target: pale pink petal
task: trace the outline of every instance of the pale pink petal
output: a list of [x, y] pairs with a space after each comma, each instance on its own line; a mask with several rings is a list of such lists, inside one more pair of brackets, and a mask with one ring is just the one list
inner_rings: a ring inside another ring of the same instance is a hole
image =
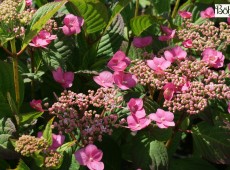
[[140, 109], [142, 110], [139, 110], [135, 112], [134, 113], [137, 118], [142, 118], [146, 116], [146, 113], [144, 109]]
[[76, 159], [79, 163], [81, 165], [85, 165], [86, 166], [89, 162], [89, 158], [87, 154], [85, 152], [85, 148], [81, 148], [83, 149], [80, 149], [74, 153]]
[[187, 11], [180, 11], [178, 12], [181, 17], [185, 19], [190, 19], [192, 17], [192, 13]]
[[164, 128], [168, 128], [168, 126], [166, 126], [162, 123], [156, 123], [158, 127], [163, 129]]
[[104, 163], [102, 162], [94, 161], [90, 161], [87, 165], [87, 167], [91, 170], [103, 170], [104, 168]]
[[174, 114], [172, 112], [166, 111], [165, 112], [165, 116], [164, 116], [166, 121], [172, 121], [174, 118]]
[[161, 122], [161, 119], [155, 114], [153, 113], [148, 115], [149, 119], [153, 120], [157, 122]]
[[206, 10], [202, 11], [201, 10], [200, 16], [203, 18], [214, 18], [215, 16], [214, 9], [212, 7], [208, 7]]
[[165, 116], [165, 111], [161, 109], [157, 109], [156, 114], [159, 118], [161, 118]]
[[170, 121], [163, 121], [162, 124], [164, 124], [166, 127], [171, 126], [175, 126], [175, 123]]

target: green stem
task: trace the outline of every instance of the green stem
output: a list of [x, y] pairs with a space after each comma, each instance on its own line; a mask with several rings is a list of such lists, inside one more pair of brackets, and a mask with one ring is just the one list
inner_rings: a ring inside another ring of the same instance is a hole
[[139, 0], [136, 0], [135, 13], [135, 17], [138, 16], [139, 8]]
[[175, 17], [177, 13], [178, 8], [179, 6], [180, 0], [176, 0], [176, 2], [171, 16], [172, 18], [176, 18]]
[[[33, 49], [30, 50], [31, 65], [31, 72], [34, 73], [35, 73], [35, 68], [34, 64], [35, 60], [34, 62], [34, 56]], [[35, 84], [34, 86], [35, 82], [33, 77], [31, 83], [31, 96], [33, 100], [35, 97], [35, 89], [34, 91], [35, 87]]]
[[16, 102], [18, 108], [20, 100], [19, 85], [19, 81], [18, 66], [18, 61], [17, 54], [16, 50], [15, 39], [14, 39], [10, 41], [12, 54], [13, 64], [13, 73], [15, 92], [16, 98]]
[[169, 138], [165, 145], [167, 149], [168, 148], [171, 146], [171, 145], [176, 134], [179, 130], [181, 124], [186, 117], [187, 115], [187, 113], [185, 112], [182, 114], [181, 115], [178, 121], [177, 121], [172, 133], [171, 137]]

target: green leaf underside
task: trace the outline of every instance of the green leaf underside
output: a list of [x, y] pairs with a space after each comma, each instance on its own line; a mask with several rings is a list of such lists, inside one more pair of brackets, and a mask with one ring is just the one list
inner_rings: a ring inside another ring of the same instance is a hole
[[86, 28], [86, 31], [88, 34], [97, 32], [103, 29], [107, 25], [108, 19], [108, 13], [107, 9], [103, 3], [98, 0], [71, 0], [68, 2], [70, 2], [76, 7], [77, 11], [82, 18], [84, 18], [84, 26], [82, 27]]
[[43, 132], [43, 136], [47, 141], [49, 145], [49, 147], [52, 143], [52, 131], [51, 126], [53, 122], [54, 118], [53, 116], [53, 118], [49, 120], [46, 126], [44, 131]]
[[209, 126], [211, 125], [205, 122], [200, 123], [192, 129], [193, 131], [193, 139], [196, 147], [196, 151], [197, 151], [206, 159], [215, 163], [224, 164], [229, 164], [230, 162], [229, 158], [230, 156], [230, 141], [229, 143], [230, 137], [230, 129], [225, 127], [225, 126], [222, 122], [218, 121], [216, 121], [214, 126]]
[[119, 48], [122, 42], [123, 38], [124, 23], [123, 19], [121, 15], [117, 15], [116, 19], [113, 22], [110, 27], [106, 32], [105, 34], [101, 39], [98, 46], [97, 56], [110, 56], [114, 54]]

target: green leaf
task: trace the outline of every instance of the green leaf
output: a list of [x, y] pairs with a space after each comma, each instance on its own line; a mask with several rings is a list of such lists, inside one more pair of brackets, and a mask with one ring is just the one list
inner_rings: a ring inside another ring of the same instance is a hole
[[31, 113], [20, 114], [19, 117], [19, 121], [20, 125], [21, 125], [25, 124], [30, 123], [34, 120], [40, 117], [44, 112], [29, 112]]
[[145, 97], [144, 100], [144, 108], [146, 112], [146, 113], [150, 114], [151, 113], [155, 113], [160, 106], [159, 106], [157, 102], [156, 102], [150, 98], [149, 97]]
[[15, 126], [11, 120], [10, 118], [1, 118], [0, 121], [0, 134], [7, 134], [12, 135], [15, 131], [16, 133], [16, 129]]
[[44, 131], [43, 132], [43, 137], [47, 140], [49, 147], [52, 143], [52, 131], [51, 126], [53, 122], [54, 118], [53, 116], [53, 118], [49, 120], [46, 126]]
[[71, 162], [69, 169], [70, 170], [79, 170], [80, 168], [80, 166], [75, 157], [73, 153], [72, 155]]
[[152, 16], [148, 15], [140, 15], [142, 16], [138, 16], [131, 19], [130, 23], [131, 29], [136, 36], [140, 36], [140, 34], [148, 28], [153, 24], [154, 24], [154, 18]]
[[116, 170], [121, 169], [121, 152], [118, 144], [109, 136], [103, 136], [103, 140], [100, 142], [96, 143], [97, 147], [103, 151], [103, 155], [102, 162], [104, 162], [105, 168], [106, 169], [112, 170]]
[[[0, 82], [4, 82], [5, 83], [0, 83], [0, 104], [4, 105], [7, 107], [5, 108], [0, 108], [0, 115], [3, 114], [5, 114], [4, 111], [9, 111], [10, 105], [8, 107], [6, 106], [7, 104], [8, 103], [7, 98], [7, 93], [10, 93], [10, 95], [15, 104], [16, 99], [15, 98], [14, 82], [13, 77], [13, 68], [12, 64], [9, 64], [0, 60]], [[24, 96], [24, 84], [21, 76], [19, 74], [19, 85], [20, 101], [20, 105], [22, 104]], [[7, 116], [11, 116], [13, 115], [9, 115]]]
[[18, 153], [17, 155], [16, 152], [10, 149], [13, 149], [10, 140], [9, 142], [9, 138], [13, 135], [12, 134], [16, 132], [16, 130], [15, 126], [11, 120], [10, 118], [4, 118], [0, 119], [0, 157], [7, 159], [7, 158], [11, 158], [13, 159], [18, 157]]
[[44, 157], [38, 153], [36, 151], [32, 156], [35, 162], [35, 163], [38, 167], [42, 167], [44, 163]]
[[217, 170], [216, 168], [206, 161], [201, 158], [191, 157], [193, 158], [176, 159], [171, 159], [169, 163], [169, 170], [195, 170], [193, 169], [198, 170], [202, 170], [206, 169], [211, 170]]
[[18, 164], [16, 168], [13, 170], [30, 170], [30, 169], [25, 163], [22, 159], [20, 159]]
[[82, 27], [86, 28], [86, 32], [89, 34], [90, 33], [94, 33], [99, 31], [103, 29], [107, 25], [108, 19], [108, 13], [107, 9], [103, 3], [98, 0], [69, 0], [75, 7], [80, 16], [84, 18], [84, 26]]
[[18, 111], [16, 104], [12, 98], [9, 92], [7, 92], [7, 99], [10, 106], [12, 112], [15, 117], [17, 124], [19, 124]]
[[121, 15], [117, 15], [116, 19], [115, 19], [111, 25], [102, 37], [99, 43], [98, 47], [97, 56], [111, 56], [120, 48], [123, 38], [124, 27], [124, 23], [123, 19]]
[[23, 42], [21, 50], [24, 50], [30, 42], [38, 33], [52, 16], [67, 2], [67, 0], [63, 0], [59, 2], [54, 2], [48, 3], [43, 6], [39, 8], [33, 16], [29, 26], [29, 28], [26, 33], [25, 38]]
[[164, 144], [165, 143], [163, 143], [159, 141], [153, 141], [150, 143], [150, 147], [149, 154], [151, 158], [152, 162], [151, 168], [155, 170], [162, 169], [168, 169], [168, 157], [167, 150]]
[[162, 0], [153, 0], [152, 3], [153, 3], [154, 15], [160, 16], [165, 15], [167, 17], [168, 17], [171, 11], [171, 7], [170, 0], [164, 0], [164, 2], [163, 2], [164, 4], [162, 4]]
[[133, 0], [119, 0], [119, 1], [113, 9], [112, 11], [112, 15], [111, 16], [108, 24], [107, 25], [106, 30], [107, 30], [109, 26], [110, 28], [110, 26], [114, 21], [114, 19], [116, 19], [118, 14], [120, 14], [120, 12]]
[[70, 141], [72, 142], [68, 142], [57, 148], [57, 152], [59, 152], [60, 153], [65, 151], [69, 148], [76, 144], [76, 141]]
[[5, 160], [1, 159], [0, 160], [0, 169], [9, 169], [10, 167], [10, 166]]
[[199, 123], [197, 126], [193, 127], [192, 132], [194, 142], [196, 147], [195, 146], [195, 151], [201, 154], [203, 157], [212, 162], [222, 164], [229, 164], [230, 162], [229, 158], [230, 148], [230, 142], [229, 144], [230, 136], [230, 130], [229, 125], [224, 124], [223, 121], [217, 120], [215, 120], [214, 123], [216, 125], [212, 126], [211, 125], [205, 122]]

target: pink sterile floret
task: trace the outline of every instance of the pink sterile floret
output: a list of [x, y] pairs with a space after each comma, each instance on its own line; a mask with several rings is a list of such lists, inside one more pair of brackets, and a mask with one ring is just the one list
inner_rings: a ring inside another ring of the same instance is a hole
[[128, 129], [129, 127], [131, 131], [137, 131], [142, 129], [148, 126], [151, 122], [151, 120], [145, 117], [141, 118], [136, 117], [136, 116], [132, 114], [127, 117]]
[[[49, 148], [49, 149], [54, 150], [55, 150], [59, 147], [62, 146], [63, 142], [64, 144], [65, 136], [63, 135], [57, 135], [53, 133], [52, 134], [52, 144]], [[38, 132], [37, 136], [38, 138], [42, 137], [43, 133], [42, 132]]]
[[177, 30], [173, 30], [169, 28], [166, 26], [161, 26], [161, 29], [165, 35], [159, 36], [158, 40], [159, 39], [161, 41], [167, 41], [173, 38], [174, 38], [176, 31]]
[[145, 37], [134, 37], [133, 42], [133, 46], [135, 46], [137, 48], [143, 48], [151, 44], [153, 39], [152, 38], [151, 36], [147, 36]]
[[177, 90], [175, 85], [172, 83], [168, 83], [164, 85], [163, 90], [164, 88], [164, 93], [163, 93], [165, 101], [166, 100], [171, 100], [172, 99], [174, 94], [176, 91]]
[[145, 117], [146, 114], [144, 109], [143, 106], [143, 100], [140, 98], [131, 98], [127, 104], [129, 109], [131, 113], [132, 114], [136, 116], [137, 118], [141, 118]]
[[225, 58], [223, 54], [222, 53], [222, 52], [217, 51], [210, 48], [205, 49], [202, 53], [202, 60], [206, 61], [209, 65], [211, 67], [218, 68], [223, 67], [224, 62], [224, 58]]
[[78, 16], [76, 16], [72, 14], [67, 14], [64, 19], [63, 21], [64, 25], [62, 28], [64, 34], [68, 36], [73, 34], [77, 34], [81, 32], [81, 27], [82, 27], [84, 23], [84, 19]]
[[86, 166], [91, 170], [103, 170], [104, 168], [104, 164], [101, 160], [103, 156], [103, 152], [94, 145], [92, 144], [90, 144], [85, 147], [85, 148], [80, 149], [74, 153], [76, 160], [80, 163], [78, 164]]
[[43, 30], [39, 32], [37, 36], [36, 36], [32, 39], [32, 43], [29, 43], [29, 45], [35, 47], [39, 47], [46, 48], [47, 45], [51, 43], [51, 41], [57, 38], [57, 36], [55, 35], [51, 35], [50, 32]]
[[136, 86], [137, 82], [138, 81], [136, 76], [130, 73], [119, 72], [115, 72], [114, 75], [114, 81], [115, 83], [120, 89], [125, 90], [129, 89], [135, 86]]
[[174, 114], [172, 112], [161, 110], [163, 109], [157, 109], [157, 111], [154, 115], [154, 113], [151, 113], [149, 116], [149, 118], [152, 120], [156, 121], [157, 126], [160, 128], [168, 128], [170, 126], [175, 126], [175, 124], [173, 120], [174, 118]]
[[162, 74], [160, 73], [164, 73], [164, 70], [168, 68], [171, 64], [171, 62], [166, 60], [164, 57], [158, 58], [159, 57], [155, 57], [151, 60], [147, 60], [147, 65], [157, 73]]
[[227, 20], [228, 25], [230, 25], [230, 17], [228, 17]]
[[192, 40], [190, 39], [188, 39], [184, 41], [183, 40], [182, 45], [186, 48], [192, 48]]
[[180, 11], [178, 12], [181, 17], [185, 19], [190, 19], [192, 17], [192, 13], [187, 11]]
[[211, 7], [209, 7], [203, 11], [200, 12], [200, 16], [203, 18], [214, 18], [215, 16], [214, 9]]
[[60, 83], [63, 88], [70, 88], [72, 85], [72, 83], [74, 79], [74, 73], [72, 72], [63, 72], [62, 68], [60, 66], [57, 70], [53, 71], [52, 70], [53, 77], [56, 82]]
[[43, 102], [41, 100], [37, 100], [33, 99], [30, 103], [30, 106], [34, 109], [41, 112], [45, 112], [44, 111], [41, 104]]
[[115, 86], [112, 84], [114, 83], [113, 74], [111, 72], [107, 71], [105, 71], [101, 72], [98, 76], [94, 76], [93, 78], [96, 83], [103, 87], [111, 87]]
[[171, 63], [178, 59], [179, 60], [184, 60], [186, 58], [187, 54], [187, 52], [183, 50], [180, 46], [176, 46], [170, 50], [166, 50], [164, 53], [164, 57], [168, 60], [166, 61], [170, 61]]
[[107, 65], [111, 70], [116, 71], [124, 71], [127, 67], [128, 66], [129, 66], [131, 62], [129, 58], [125, 55], [125, 53], [121, 51], [117, 51], [112, 58], [108, 63]]

